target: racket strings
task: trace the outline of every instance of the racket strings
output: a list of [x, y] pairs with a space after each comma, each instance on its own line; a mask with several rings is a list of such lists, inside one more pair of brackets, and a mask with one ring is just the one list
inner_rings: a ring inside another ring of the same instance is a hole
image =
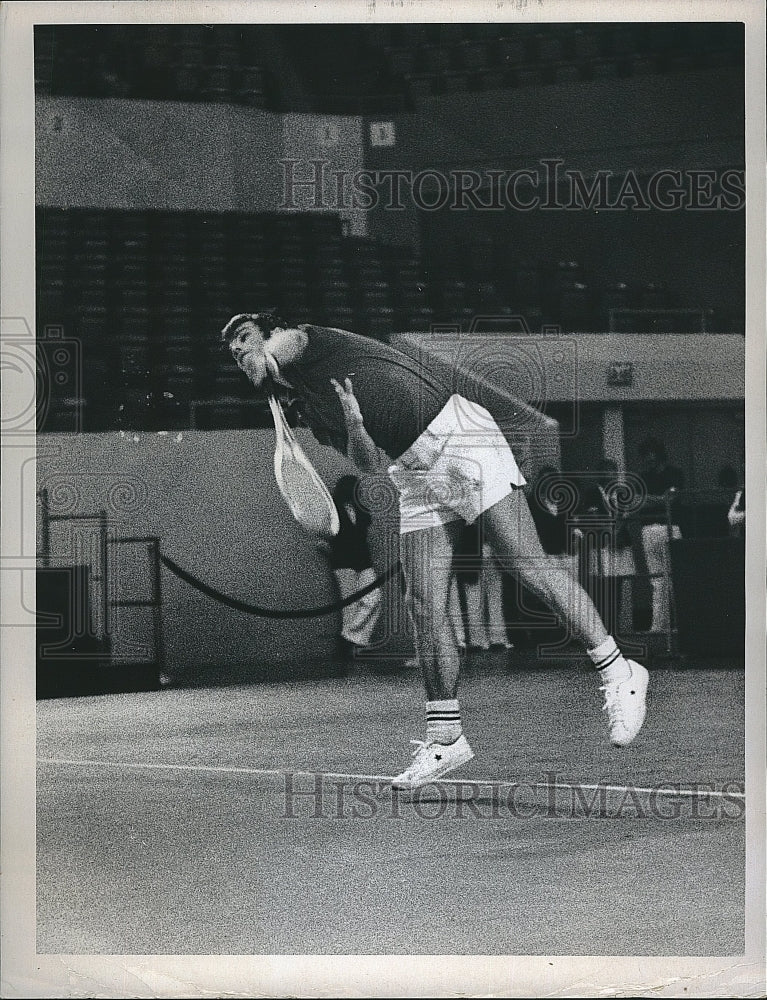
[[324, 501], [324, 497], [319, 493], [317, 481], [302, 464], [294, 459], [285, 459], [282, 464], [282, 475], [285, 492], [294, 515], [303, 526], [322, 534], [333, 534], [331, 513]]
[[278, 487], [296, 520], [307, 530], [320, 535], [329, 536], [336, 535], [340, 527], [337, 510], [326, 486], [304, 453], [293, 431], [288, 424], [283, 410], [278, 400], [270, 394], [269, 403], [274, 421], [277, 438], [277, 452], [275, 458], [275, 473]]

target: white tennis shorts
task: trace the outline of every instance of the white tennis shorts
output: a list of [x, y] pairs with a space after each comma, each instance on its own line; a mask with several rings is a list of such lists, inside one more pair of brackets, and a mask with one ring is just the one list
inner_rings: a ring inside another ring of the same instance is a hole
[[485, 511], [526, 482], [519, 469], [509, 444], [491, 414], [483, 407], [455, 394], [414, 443], [388, 470], [389, 477], [399, 491], [400, 534], [438, 526], [461, 519], [470, 524]]

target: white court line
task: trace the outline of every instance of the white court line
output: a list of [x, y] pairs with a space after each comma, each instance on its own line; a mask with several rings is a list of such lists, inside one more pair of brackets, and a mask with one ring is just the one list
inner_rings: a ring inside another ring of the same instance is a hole
[[[37, 763], [43, 764], [108, 767], [147, 770], [169, 770], [206, 773], [245, 774], [261, 776], [284, 776], [288, 774], [293, 776], [364, 781], [376, 781], [388, 783], [392, 781], [392, 775], [370, 775], [334, 772], [275, 769], [266, 769], [247, 767], [151, 763], [81, 759], [38, 758]], [[524, 787], [531, 789], [548, 789], [605, 791], [622, 793], [631, 792], [679, 797], [704, 797], [739, 799], [745, 800], [745, 792], [727, 792], [705, 789], [691, 789], [655, 788], [615, 785], [585, 784], [570, 784], [562, 782], [516, 782], [511, 779], [460, 779], [442, 778], [427, 784], [446, 784], [464, 787], [486, 786], [491, 788]]]

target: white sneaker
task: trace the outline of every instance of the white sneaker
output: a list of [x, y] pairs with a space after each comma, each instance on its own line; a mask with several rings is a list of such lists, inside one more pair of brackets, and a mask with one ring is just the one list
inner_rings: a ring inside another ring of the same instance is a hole
[[631, 660], [627, 660], [630, 671], [629, 678], [604, 685], [600, 690], [605, 693], [603, 710], [608, 713], [608, 721], [611, 743], [616, 746], [626, 746], [632, 742], [642, 727], [646, 713], [646, 694], [649, 682], [649, 674], [645, 667]]
[[475, 756], [463, 734], [453, 744], [427, 743], [420, 741], [410, 741], [414, 746], [412, 763], [406, 770], [392, 779], [392, 789], [413, 790], [439, 778], [471, 760]]

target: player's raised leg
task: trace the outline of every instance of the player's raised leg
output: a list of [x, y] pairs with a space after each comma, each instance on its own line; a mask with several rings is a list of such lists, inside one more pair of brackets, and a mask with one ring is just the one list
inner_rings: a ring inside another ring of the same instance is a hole
[[471, 759], [473, 754], [463, 733], [457, 694], [460, 664], [460, 656], [453, 629], [447, 619], [454, 546], [461, 524], [456, 521], [445, 525], [405, 533], [401, 538], [401, 558], [406, 584], [407, 607], [413, 624], [417, 654], [427, 694], [426, 713], [426, 737], [424, 741], [415, 741], [413, 759], [409, 767], [393, 779], [393, 788], [411, 790], [448, 773]]
[[508, 559], [514, 572], [528, 588], [545, 602], [567, 626], [574, 637], [582, 642], [601, 677], [611, 741], [618, 746], [625, 746], [634, 739], [644, 722], [649, 675], [644, 667], [623, 657], [613, 637], [609, 636], [592, 601], [574, 578], [544, 554], [524, 492], [515, 490], [484, 513], [486, 538], [499, 556]]

